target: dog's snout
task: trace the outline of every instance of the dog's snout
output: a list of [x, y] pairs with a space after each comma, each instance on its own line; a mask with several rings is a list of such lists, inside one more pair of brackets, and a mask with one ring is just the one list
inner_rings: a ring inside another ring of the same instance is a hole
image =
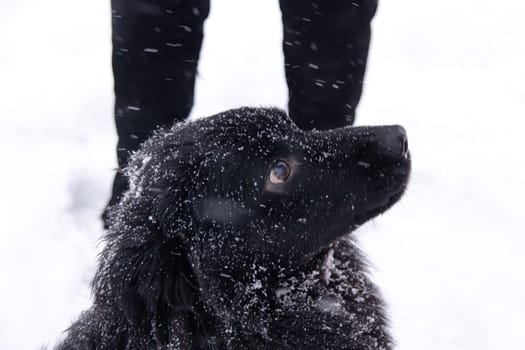
[[389, 126], [384, 128], [379, 138], [378, 142], [379, 146], [383, 152], [390, 154], [406, 157], [408, 153], [408, 146], [407, 135], [405, 130], [402, 126], [397, 125], [393, 126]]

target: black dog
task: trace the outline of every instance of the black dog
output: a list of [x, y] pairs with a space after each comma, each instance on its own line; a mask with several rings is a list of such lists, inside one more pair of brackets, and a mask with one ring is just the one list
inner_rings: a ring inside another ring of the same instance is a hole
[[324, 132], [304, 132], [297, 128], [281, 110], [243, 108], [157, 132], [133, 157], [127, 172], [132, 187], [112, 212], [112, 223], [93, 283], [94, 305], [74, 323], [58, 349], [388, 349], [392, 347], [381, 299], [368, 277], [361, 257], [349, 234], [353, 229], [386, 210], [400, 198], [406, 187], [410, 168], [405, 131], [399, 126], [350, 127]]

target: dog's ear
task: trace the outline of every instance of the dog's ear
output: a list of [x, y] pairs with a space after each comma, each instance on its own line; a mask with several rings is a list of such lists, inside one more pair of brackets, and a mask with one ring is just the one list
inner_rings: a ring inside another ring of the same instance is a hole
[[184, 250], [179, 242], [173, 241], [162, 242], [156, 241], [144, 245], [137, 249], [127, 249], [122, 251], [128, 264], [124, 277], [120, 282], [119, 303], [125, 317], [131, 322], [139, 325], [145, 323], [146, 328], [151, 321], [166, 323], [172, 313], [184, 311], [192, 312], [198, 296], [198, 290], [192, 270]]
[[152, 325], [167, 320], [170, 314], [179, 311], [192, 311], [198, 297], [197, 283], [186, 255], [185, 247], [187, 231], [184, 223], [191, 211], [188, 207], [188, 190], [192, 165], [180, 157], [181, 149], [176, 144], [165, 141], [167, 136], [158, 136], [144, 145], [142, 150], [133, 156], [128, 169], [130, 188], [119, 204], [110, 210], [110, 230], [105, 238], [107, 244], [101, 256], [100, 266], [93, 284], [94, 291], [97, 302], [111, 305], [130, 322], [151, 331]]

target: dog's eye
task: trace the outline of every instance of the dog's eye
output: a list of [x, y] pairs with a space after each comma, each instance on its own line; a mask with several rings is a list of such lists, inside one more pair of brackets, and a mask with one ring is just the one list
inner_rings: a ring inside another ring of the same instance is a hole
[[286, 181], [290, 175], [291, 171], [291, 169], [290, 165], [286, 162], [282, 160], [279, 160], [281, 161], [277, 161], [271, 168], [270, 171], [270, 175], [269, 179], [272, 184], [280, 184]]

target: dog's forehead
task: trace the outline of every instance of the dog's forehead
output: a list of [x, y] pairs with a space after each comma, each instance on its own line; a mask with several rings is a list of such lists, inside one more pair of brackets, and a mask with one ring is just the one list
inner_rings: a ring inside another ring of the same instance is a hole
[[248, 108], [242, 108], [244, 109], [235, 110], [230, 113], [224, 113], [218, 120], [228, 125], [242, 129], [259, 131], [264, 130], [279, 130], [283, 128], [290, 129], [294, 126], [290, 119], [285, 112], [275, 109], [260, 109], [256, 108], [252, 109]]
[[259, 142], [264, 139], [267, 142], [275, 141], [296, 134], [299, 130], [286, 114], [285, 112], [277, 109], [247, 108], [241, 108], [241, 109], [229, 111], [208, 118], [198, 126], [201, 133], [201, 137], [207, 137], [214, 136], [219, 139], [232, 141], [247, 142], [252, 143]]

